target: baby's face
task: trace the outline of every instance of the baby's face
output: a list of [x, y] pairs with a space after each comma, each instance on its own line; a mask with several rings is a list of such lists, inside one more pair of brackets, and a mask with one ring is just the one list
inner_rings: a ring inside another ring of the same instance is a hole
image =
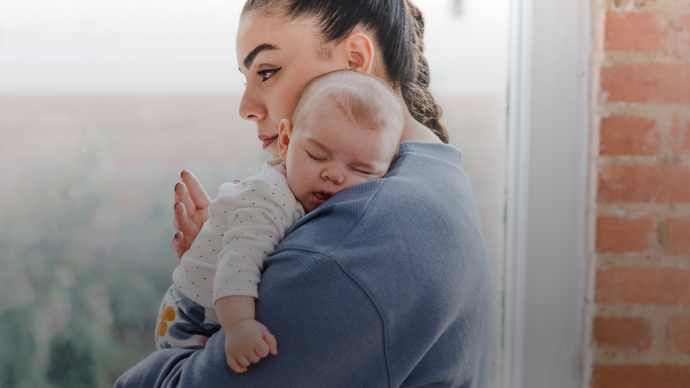
[[311, 112], [302, 114], [296, 128], [289, 128], [290, 124], [287, 120], [281, 121], [279, 142], [281, 147], [280, 155], [286, 163], [287, 179], [290, 188], [307, 212], [314, 210], [332, 196], [343, 190], [362, 183], [383, 177], [386, 173], [399, 147], [400, 132], [390, 128], [369, 129], [352, 121], [338, 109], [327, 104], [322, 104]]

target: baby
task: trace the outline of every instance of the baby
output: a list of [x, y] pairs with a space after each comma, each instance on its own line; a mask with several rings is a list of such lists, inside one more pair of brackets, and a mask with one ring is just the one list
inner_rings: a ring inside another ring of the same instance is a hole
[[221, 184], [218, 197], [209, 206], [209, 218], [173, 273], [173, 284], [164, 297], [156, 329], [156, 342], [159, 349], [202, 347], [213, 333], [222, 328], [226, 335], [225, 349], [228, 364], [236, 373], [244, 372], [250, 363], [255, 363], [269, 354], [277, 354], [277, 342], [266, 327], [255, 320], [255, 299], [264, 261], [274, 250], [291, 226], [307, 212], [311, 212], [340, 191], [384, 176], [397, 154], [403, 126], [403, 114], [398, 98], [384, 82], [370, 75], [350, 70], [343, 70], [320, 75], [306, 86], [291, 120], [283, 119], [280, 123], [278, 141], [280, 158], [266, 161], [260, 173], [239, 183]]

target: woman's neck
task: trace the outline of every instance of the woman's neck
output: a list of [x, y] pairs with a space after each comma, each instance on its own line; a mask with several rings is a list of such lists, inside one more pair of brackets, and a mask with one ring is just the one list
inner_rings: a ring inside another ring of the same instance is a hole
[[402, 134], [401, 142], [414, 141], [437, 143], [442, 143], [440, 139], [428, 128], [415, 119], [406, 108], [405, 113], [405, 122]]
[[408, 107], [405, 105], [401, 90], [398, 87], [395, 91], [403, 105], [404, 123], [404, 127], [402, 133], [401, 142], [413, 141], [437, 143], [442, 143], [440, 139], [428, 128], [414, 118], [410, 112]]

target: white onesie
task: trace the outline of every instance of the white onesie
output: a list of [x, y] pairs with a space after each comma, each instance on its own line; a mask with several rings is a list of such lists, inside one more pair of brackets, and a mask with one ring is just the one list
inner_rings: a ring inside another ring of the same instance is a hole
[[282, 163], [281, 159], [274, 159], [265, 162], [260, 173], [250, 177], [239, 183], [225, 183], [220, 187], [218, 196], [209, 206], [209, 218], [173, 273], [173, 283], [184, 295], [206, 308], [212, 308], [217, 299], [233, 295], [241, 295], [258, 297], [257, 289], [264, 260], [272, 254], [288, 229], [305, 214], [304, 209], [291, 192], [284, 176], [273, 167]]

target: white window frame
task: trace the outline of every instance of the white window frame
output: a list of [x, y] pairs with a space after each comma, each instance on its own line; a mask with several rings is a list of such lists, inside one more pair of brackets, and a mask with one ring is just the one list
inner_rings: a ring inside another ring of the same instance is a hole
[[504, 307], [502, 388], [587, 387], [587, 366], [583, 359], [587, 336], [583, 335], [585, 299], [586, 255], [585, 249], [588, 141], [589, 136], [589, 59], [591, 43], [589, 0], [513, 0], [511, 7], [510, 74], [508, 121], [508, 141], [505, 290]]

